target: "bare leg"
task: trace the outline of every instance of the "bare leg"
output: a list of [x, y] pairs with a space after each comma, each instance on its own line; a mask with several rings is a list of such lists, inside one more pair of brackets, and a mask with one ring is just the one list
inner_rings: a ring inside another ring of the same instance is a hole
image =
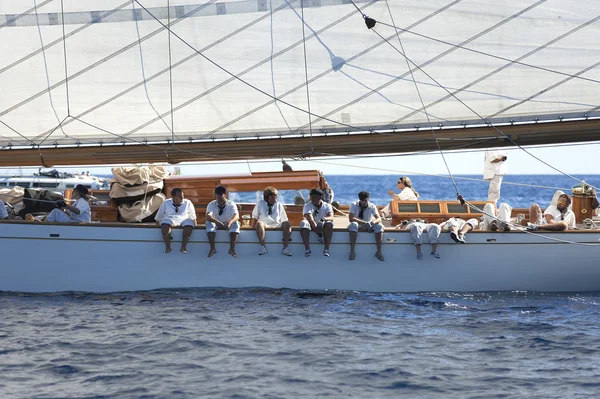
[[375, 234], [377, 250], [376, 256], [382, 256], [382, 246], [383, 232], [379, 233], [375, 233]]
[[310, 246], [309, 241], [310, 230], [308, 229], [301, 229], [300, 233], [305, 247], [305, 250], [310, 250]]
[[538, 204], [534, 204], [530, 207], [529, 214], [529, 222], [534, 224], [538, 223], [538, 221], [540, 218], [541, 212], [542, 214], [541, 209]]
[[351, 260], [355, 258], [355, 246], [357, 238], [357, 232], [351, 231], [350, 233], [349, 231], [350, 239], [350, 254]]
[[180, 251], [185, 254], [187, 254], [187, 244], [189, 240], [192, 233], [192, 226], [186, 226], [184, 227], [183, 228], [182, 239], [182, 243]]
[[323, 228], [323, 234], [325, 242], [324, 245], [324, 249], [328, 251], [331, 242], [333, 231], [333, 227], [331, 223], [326, 223]]
[[288, 247], [291, 235], [291, 225], [289, 221], [287, 221], [282, 223], [283, 237], [283, 247], [286, 248]]
[[238, 233], [232, 232], [230, 232], [230, 248], [228, 252], [233, 258], [237, 257], [237, 255], [235, 252], [235, 245], [237, 241], [238, 235]]
[[170, 253], [171, 251], [170, 241], [171, 241], [170, 235], [171, 233], [171, 226], [167, 224], [161, 224], [161, 231], [164, 243], [165, 243], [165, 253]]
[[415, 244], [416, 252], [417, 250], [417, 255], [422, 255], [421, 244]]
[[213, 255], [217, 253], [215, 246], [215, 239], [216, 233], [212, 232], [207, 234], [209, 240], [210, 250], [208, 256], [208, 257], [212, 257]]
[[259, 240], [261, 246], [265, 246], [265, 226], [263, 222], [259, 221], [257, 221], [255, 227], [256, 233]]

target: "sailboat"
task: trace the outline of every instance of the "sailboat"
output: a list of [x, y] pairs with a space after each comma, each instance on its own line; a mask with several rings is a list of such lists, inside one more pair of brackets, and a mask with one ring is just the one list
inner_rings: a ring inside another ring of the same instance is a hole
[[[587, 142], [599, 139], [600, 111], [598, 107], [600, 8], [595, 0], [466, 1], [462, 0], [309, 0], [195, 1], [179, 0], [85, 1], [77, 0], [1, 0], [0, 7], [0, 161], [2, 167], [194, 162], [251, 159], [306, 159], [312, 157], [422, 152], [497, 147], [523, 147], [536, 144]], [[388, 292], [533, 290], [540, 291], [600, 291], [600, 231], [582, 230], [543, 234], [520, 232], [473, 232], [467, 245], [455, 245], [445, 234], [440, 244], [448, 261], [414, 259], [411, 235], [405, 231], [386, 231], [384, 247], [386, 262], [374, 262], [372, 235], [359, 233], [356, 261], [348, 262], [346, 229], [335, 233], [330, 259], [303, 258], [299, 231], [292, 232], [292, 257], [282, 260], [279, 254], [256, 256], [257, 240], [253, 230], [242, 230], [237, 245], [238, 258], [164, 254], [158, 226], [102, 222], [80, 225], [67, 225], [18, 221], [0, 221], [0, 290], [35, 292], [78, 291], [102, 292], [188, 287], [283, 287], [303, 289], [334, 289]], [[196, 231], [188, 247], [191, 253], [202, 253], [208, 242], [202, 231]], [[226, 248], [227, 232], [217, 233], [217, 247]], [[281, 232], [268, 232], [267, 242], [281, 242]], [[181, 240], [181, 230], [174, 230], [174, 241]], [[43, 259], [23, 255], [43, 253]]]

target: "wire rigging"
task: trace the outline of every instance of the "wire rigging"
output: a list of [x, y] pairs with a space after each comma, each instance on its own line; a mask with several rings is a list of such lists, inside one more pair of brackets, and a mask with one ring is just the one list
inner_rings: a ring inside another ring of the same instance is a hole
[[[411, 64], [417, 69], [423, 73], [456, 100], [484, 122], [510, 141], [514, 145], [538, 161], [552, 169], [578, 182], [583, 184], [584, 182], [577, 178], [563, 171], [544, 161], [531, 153], [519, 144], [514, 141], [511, 136], [506, 134], [496, 126], [490, 122], [467, 104], [456, 96], [456, 93], [451, 92], [423, 69], [423, 68], [412, 61], [405, 53], [403, 49], [398, 49], [378, 32], [374, 29], [371, 29], [381, 38], [387, 42], [391, 47], [404, 57], [407, 62]], [[550, 43], [553, 43], [592, 23], [600, 18], [599, 16], [572, 30], [554, 39]], [[534, 50], [535, 51], [547, 47], [549, 43], [547, 43]], [[361, 12], [361, 14], [366, 21], [368, 17]], [[367, 25], [375, 26], [374, 22], [369, 22]], [[409, 70], [412, 76], [413, 67], [412, 69], [409, 64]], [[526, 55], [521, 57], [521, 59], [532, 53], [532, 51]], [[430, 127], [433, 133], [433, 128], [429, 122]], [[425, 105], [423, 105], [423, 110], [426, 110]], [[358, 9], [352, 0], [350, 0], [355, 6]], [[439, 145], [436, 137], [436, 143]], [[391, 26], [395, 29], [394, 25]]]
[[[411, 74], [412, 81], [426, 116], [429, 127], [434, 139], [447, 171], [456, 192], [457, 197], [461, 195], [448, 164], [432, 125], [429, 114], [425, 106], [419, 87], [415, 78], [413, 70], [410, 65], [408, 57], [405, 57], [406, 64]], [[365, 22], [367, 27], [371, 26], [371, 30], [375, 25], [375, 21], [365, 16]], [[397, 36], [396, 34], [403, 55], [407, 54], [406, 53], [399, 34], [396, 30]], [[386, 4], [392, 23], [395, 26], [393, 15], [389, 6], [388, 0], [385, 0]]]

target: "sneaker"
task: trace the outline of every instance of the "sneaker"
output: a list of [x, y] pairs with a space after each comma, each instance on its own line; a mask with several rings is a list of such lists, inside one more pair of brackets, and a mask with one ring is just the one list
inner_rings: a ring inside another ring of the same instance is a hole
[[440, 258], [440, 256], [439, 252], [435, 251], [434, 253], [433, 251], [429, 254], [432, 256], [438, 259]]
[[328, 257], [330, 256], [329, 250], [328, 249], [324, 249], [326, 250], [323, 250], [323, 256]]
[[459, 233], [457, 237], [459, 243], [464, 244], [466, 244], [466, 239], [465, 241], [464, 235]]
[[350, 252], [349, 259], [350, 260], [355, 260], [356, 256], [354, 252], [352, 252], [351, 254]]
[[259, 255], [264, 255], [268, 253], [268, 251], [266, 247], [267, 246], [261, 246], [261, 248], [258, 254]]
[[497, 231], [499, 229], [498, 222], [495, 220], [494, 220], [490, 223], [489, 230], [492, 231]]
[[460, 241], [456, 233], [455, 232], [451, 232], [450, 235], [451, 239], [455, 241], [457, 243], [461, 242]]
[[539, 226], [535, 224], [529, 223], [528, 221], [526, 228], [529, 231], [533, 231], [537, 230]]
[[421, 260], [423, 258], [423, 254], [420, 252], [418, 253], [417, 254], [417, 260]]
[[310, 249], [306, 249], [305, 252], [305, 257], [310, 257], [311, 255], [311, 251]]
[[322, 235], [320, 235], [319, 234], [318, 239], [319, 244], [324, 244], [324, 239]]
[[289, 249], [290, 248], [284, 247], [281, 252], [282, 255], [288, 256], [292, 256], [292, 254]]

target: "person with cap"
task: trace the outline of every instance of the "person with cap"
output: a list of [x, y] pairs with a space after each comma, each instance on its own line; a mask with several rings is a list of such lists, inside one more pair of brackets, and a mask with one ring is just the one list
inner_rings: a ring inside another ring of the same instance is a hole
[[268, 253], [265, 241], [265, 230], [268, 228], [282, 228], [283, 232], [283, 247], [281, 254], [287, 256], [292, 256], [288, 247], [291, 234], [291, 225], [289, 221], [283, 204], [277, 201], [278, 195], [278, 191], [273, 187], [268, 186], [263, 192], [263, 200], [259, 201], [255, 206], [252, 213], [252, 227], [255, 228], [261, 247], [258, 255], [264, 255]]
[[72, 199], [75, 200], [74, 204], [70, 205], [63, 200], [57, 201], [56, 205], [57, 207], [48, 214], [46, 221], [50, 222], [73, 223], [91, 223], [91, 211], [89, 203], [89, 196], [88, 198], [89, 191], [87, 187], [79, 183], [73, 190], [72, 195]]
[[377, 249], [375, 256], [378, 260], [383, 261], [385, 260], [382, 254], [382, 243], [384, 227], [380, 216], [376, 206], [369, 201], [370, 197], [370, 193], [366, 191], [360, 191], [358, 195], [359, 200], [354, 202], [350, 205], [349, 216], [350, 223], [348, 227], [350, 238], [350, 251], [349, 260], [354, 260], [356, 256], [355, 253], [355, 247], [358, 231], [365, 231], [374, 233], [376, 241]]
[[300, 224], [300, 231], [305, 248], [305, 256], [307, 257], [311, 255], [310, 243], [309, 242], [310, 231], [314, 231], [319, 237], [319, 242], [324, 244], [323, 256], [330, 257], [329, 249], [333, 232], [334, 222], [333, 209], [330, 204], [323, 201], [324, 192], [318, 188], [313, 188], [310, 193], [310, 201], [304, 205], [303, 211], [304, 219]]
[[172, 226], [183, 226], [182, 241], [180, 251], [187, 255], [187, 244], [192, 233], [192, 229], [196, 224], [196, 213], [193, 203], [189, 200], [184, 198], [184, 194], [182, 188], [173, 188], [171, 191], [171, 198], [164, 201], [159, 208], [156, 214], [155, 219], [160, 226], [165, 247], [165, 253], [171, 253], [171, 236]]
[[219, 186], [214, 189], [215, 199], [207, 205], [206, 216], [206, 220], [205, 224], [210, 246], [208, 257], [212, 257], [217, 252], [215, 245], [216, 230], [228, 230], [230, 234], [230, 248], [228, 252], [233, 258], [237, 257], [235, 250], [235, 245], [240, 231], [239, 214], [237, 206], [234, 202], [227, 199], [227, 189], [223, 186]]

